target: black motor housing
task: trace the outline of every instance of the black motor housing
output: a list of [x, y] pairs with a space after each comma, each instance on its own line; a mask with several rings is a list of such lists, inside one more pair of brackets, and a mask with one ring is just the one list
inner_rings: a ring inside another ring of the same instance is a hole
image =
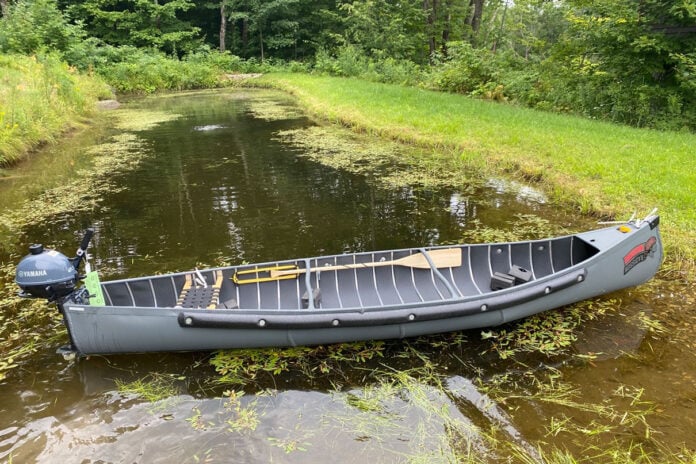
[[39, 298], [43, 298], [54, 301], [73, 292], [78, 282], [78, 272], [74, 263], [64, 255], [54, 250], [44, 250], [41, 244], [30, 245], [30, 254], [24, 257], [17, 266], [15, 281], [22, 290], [21, 296]]

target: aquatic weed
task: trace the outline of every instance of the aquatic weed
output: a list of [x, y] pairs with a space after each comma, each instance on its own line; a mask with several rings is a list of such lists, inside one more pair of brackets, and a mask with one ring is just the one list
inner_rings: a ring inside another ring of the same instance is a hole
[[287, 372], [294, 369], [302, 372], [308, 380], [314, 379], [318, 373], [325, 374], [334, 369], [340, 371], [340, 363], [364, 363], [373, 358], [383, 356], [384, 342], [380, 341], [361, 342], [308, 347], [253, 349], [247, 349], [219, 351], [211, 358], [210, 363], [219, 375], [216, 382], [221, 384], [242, 385], [257, 381], [260, 374], [265, 373], [272, 376]]
[[298, 108], [288, 103], [282, 103], [275, 99], [257, 99], [250, 99], [248, 103], [248, 111], [256, 118], [266, 121], [277, 121], [301, 118], [305, 117], [302, 111]]
[[647, 418], [655, 412], [655, 404], [643, 398], [644, 389], [621, 385], [609, 396], [599, 403], [581, 401], [582, 396], [579, 388], [567, 381], [562, 372], [556, 369], [548, 368], [542, 371], [525, 371], [521, 375], [508, 373], [478, 380], [480, 389], [496, 401], [510, 410], [533, 411], [543, 417], [545, 405], [551, 405], [556, 412], [549, 416], [545, 429], [547, 437], [557, 437], [562, 434], [582, 440], [583, 446], [603, 446], [605, 439], [623, 435], [629, 437], [638, 437], [644, 440], [651, 440], [654, 431]]
[[548, 220], [532, 214], [515, 214], [512, 219], [508, 220], [504, 228], [494, 228], [486, 226], [478, 219], [474, 218], [469, 221], [470, 226], [463, 233], [462, 237], [463, 241], [474, 243], [496, 243], [540, 239], [570, 233], [563, 227], [555, 224]]
[[482, 340], [490, 340], [491, 344], [489, 350], [498, 354], [501, 359], [507, 359], [519, 353], [530, 352], [538, 353], [548, 356], [564, 354], [568, 353], [577, 339], [577, 332], [584, 324], [620, 307], [622, 301], [618, 298], [587, 300], [555, 310], [531, 316], [504, 328], [481, 331]]
[[45, 301], [21, 299], [17, 295], [18, 288], [13, 284], [14, 268], [14, 263], [0, 263], [0, 307], [2, 311], [0, 315], [0, 381], [4, 380], [10, 371], [18, 367], [33, 354], [45, 347], [57, 344], [59, 340], [64, 339], [67, 332], [63, 325], [61, 315], [53, 308], [48, 306]]
[[164, 374], [153, 372], [144, 377], [127, 382], [116, 378], [115, 383], [119, 393], [127, 395], [134, 395], [150, 403], [159, 403], [176, 396], [179, 394], [179, 389], [174, 383], [185, 380], [185, 377]]
[[274, 135], [283, 142], [302, 149], [299, 155], [333, 168], [369, 177], [375, 182], [389, 188], [410, 187], [418, 186], [424, 188], [455, 187], [464, 192], [483, 182], [481, 178], [470, 175], [468, 170], [461, 169], [463, 161], [458, 157], [437, 152], [416, 149], [390, 141], [378, 140], [343, 131], [334, 127], [314, 126], [302, 129], [279, 131]]
[[[35, 198], [28, 200], [20, 207], [0, 215], [0, 221], [10, 230], [20, 230], [30, 225], [38, 225], [67, 213], [88, 212], [99, 208], [105, 195], [114, 193], [124, 189], [118, 182], [117, 174], [131, 171], [137, 168], [146, 156], [152, 155], [146, 141], [133, 132], [123, 132], [113, 136], [107, 141], [91, 148], [87, 152], [92, 158], [91, 167], [76, 172], [71, 181], [47, 190]], [[116, 126], [133, 130], [140, 130], [178, 117], [180, 115], [136, 110], [120, 110], [114, 113]]]
[[137, 132], [149, 130], [158, 125], [167, 122], [181, 118], [180, 114], [159, 111], [140, 109], [119, 109], [112, 113], [116, 117], [114, 127], [120, 130], [128, 132]]
[[258, 400], [253, 400], [247, 405], [242, 405], [242, 400], [245, 395], [244, 391], [239, 390], [227, 390], [222, 395], [227, 398], [224, 404], [224, 409], [233, 415], [226, 422], [229, 431], [237, 432], [250, 431], [254, 431], [260, 422], [258, 411], [255, 408]]
[[281, 434], [278, 432], [285, 432], [285, 436], [281, 437], [273, 436], [267, 438], [268, 442], [272, 444], [272, 445], [281, 449], [287, 454], [288, 454], [298, 451], [307, 451], [311, 444], [308, 440], [311, 438], [311, 434], [300, 430], [300, 424], [296, 424], [292, 431], [282, 427], [281, 427], [274, 432], [277, 434]]

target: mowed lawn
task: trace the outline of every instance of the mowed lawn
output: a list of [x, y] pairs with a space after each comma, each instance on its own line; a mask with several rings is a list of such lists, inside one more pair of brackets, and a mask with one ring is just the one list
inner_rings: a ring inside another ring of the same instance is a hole
[[344, 78], [323, 77], [300, 74], [271, 74], [263, 77], [252, 85], [269, 85], [292, 93], [309, 112], [318, 117], [363, 131], [456, 154], [487, 175], [519, 176], [538, 182], [554, 201], [577, 207], [579, 211], [613, 215], [625, 220], [634, 210], [644, 215], [657, 206], [661, 215], [666, 245], [672, 259], [695, 259], [696, 255], [696, 135], [688, 132], [668, 132], [640, 129], [469, 98], [464, 96]]

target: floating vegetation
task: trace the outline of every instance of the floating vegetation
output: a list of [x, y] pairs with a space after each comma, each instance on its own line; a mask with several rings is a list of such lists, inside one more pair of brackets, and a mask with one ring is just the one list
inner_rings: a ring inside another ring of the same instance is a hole
[[501, 228], [492, 228], [483, 225], [479, 219], [475, 218], [469, 221], [470, 227], [464, 231], [462, 238], [464, 242], [493, 243], [508, 242], [538, 239], [546, 237], [562, 235], [569, 232], [565, 229], [552, 223], [548, 220], [535, 215], [527, 214], [515, 214], [512, 219], [506, 221], [507, 227]]
[[224, 409], [233, 416], [226, 421], [229, 431], [235, 432], [254, 431], [260, 423], [259, 415], [256, 409], [257, 400], [255, 399], [248, 404], [243, 404], [244, 391], [228, 390], [223, 395], [227, 398], [224, 404]]
[[150, 411], [154, 413], [164, 411], [169, 408], [178, 401], [179, 389], [176, 383], [185, 380], [185, 377], [153, 372], [145, 377], [128, 382], [117, 379], [115, 381], [118, 392], [123, 395], [132, 396], [139, 398], [150, 404]]
[[149, 130], [162, 123], [178, 119], [182, 116], [179, 114], [139, 109], [120, 109], [113, 112], [116, 117], [115, 127], [123, 131], [137, 132]]
[[462, 161], [457, 158], [435, 153], [427, 153], [394, 142], [365, 137], [330, 127], [313, 126], [305, 129], [278, 131], [276, 135], [278, 139], [302, 150], [299, 155], [332, 168], [370, 177], [387, 187], [419, 186], [428, 188], [453, 187], [463, 190], [482, 183], [481, 179], [472, 178], [462, 168]]
[[270, 99], [250, 99], [248, 105], [248, 111], [256, 118], [268, 121], [276, 121], [301, 118], [305, 117], [304, 113], [297, 107], [289, 103], [282, 103], [276, 98]]
[[157, 373], [152, 373], [143, 378], [128, 382], [117, 379], [115, 382], [119, 393], [136, 396], [148, 402], [155, 403], [169, 398], [179, 394], [179, 389], [174, 385], [176, 381], [180, 381], [185, 380], [185, 377], [178, 377]]
[[490, 349], [498, 354], [501, 359], [507, 359], [518, 353], [526, 352], [540, 353], [548, 356], [566, 354], [577, 339], [577, 331], [587, 321], [596, 319], [610, 311], [616, 310], [621, 304], [619, 299], [600, 300], [594, 300], [586, 300], [558, 310], [544, 312], [527, 318], [514, 324], [510, 328], [496, 329], [481, 332], [482, 339], [490, 339], [492, 343]]
[[[647, 445], [654, 445], [653, 437], [655, 431], [648, 421], [649, 417], [655, 413], [656, 407], [654, 403], [643, 398], [645, 392], [644, 388], [620, 385], [609, 395], [599, 402], [582, 401], [581, 391], [575, 386], [567, 381], [559, 370], [548, 368], [544, 370], [528, 371], [514, 375], [509, 373], [493, 376], [485, 381], [479, 380], [481, 390], [500, 404], [531, 421], [537, 420], [545, 422], [546, 436], [557, 439], [563, 436], [576, 438], [577, 455], [587, 456], [589, 452], [605, 452], [613, 447], [618, 451], [630, 450], [630, 445], [642, 442]], [[542, 447], [556, 452], [555, 447], [546, 444]], [[624, 442], [615, 438], [624, 436]]]
[[[47, 307], [45, 301], [33, 300], [26, 300], [19, 298], [12, 282], [14, 277], [14, 263], [0, 263], [0, 309], [0, 373], [0, 382], [6, 378], [8, 372], [18, 367], [25, 360], [45, 346], [54, 345], [67, 334], [61, 318], [57, 311]], [[45, 333], [45, 327], [50, 328], [50, 335]]]
[[302, 442], [297, 439], [284, 438], [268, 437], [268, 441], [273, 445], [279, 448], [283, 449], [286, 454], [289, 454], [296, 451], [305, 451], [312, 445], [307, 442]]
[[[139, 166], [143, 159], [151, 153], [145, 141], [133, 132], [124, 132], [113, 136], [106, 142], [91, 148], [87, 153], [92, 156], [92, 165], [75, 173], [73, 180], [48, 190], [36, 197], [28, 200], [20, 207], [0, 215], [0, 225], [4, 225], [9, 230], [18, 230], [30, 225], [37, 225], [67, 213], [95, 211], [104, 195], [117, 192], [121, 189], [115, 176], [120, 173], [131, 171]], [[179, 115], [159, 112], [139, 110], [119, 110], [112, 113], [116, 119], [116, 127], [126, 130], [141, 130], [179, 117]]]
[[53, 188], [44, 192], [37, 197], [29, 200], [20, 208], [8, 212], [0, 216], [0, 222], [7, 224], [12, 228], [20, 228], [30, 225], [37, 225], [50, 220], [55, 220], [62, 215], [93, 211], [98, 207], [103, 196], [108, 193], [116, 193], [122, 189], [114, 176], [118, 173], [126, 172], [136, 168], [149, 152], [145, 143], [135, 135], [130, 133], [124, 133], [112, 137], [110, 141], [92, 148], [87, 152], [94, 157], [91, 168], [79, 170], [76, 174], [76, 180]]
[[222, 384], [243, 385], [258, 381], [261, 374], [276, 375], [294, 370], [300, 371], [309, 379], [313, 379], [319, 374], [326, 374], [332, 371], [338, 364], [347, 362], [362, 363], [377, 357], [382, 357], [385, 345], [383, 341], [371, 341], [309, 347], [228, 350], [216, 352], [210, 361], [219, 375], [217, 382]]

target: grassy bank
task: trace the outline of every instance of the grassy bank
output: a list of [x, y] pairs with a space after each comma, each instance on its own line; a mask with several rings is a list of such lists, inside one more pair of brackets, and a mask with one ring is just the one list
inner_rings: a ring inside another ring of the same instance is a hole
[[468, 165], [489, 175], [513, 175], [537, 182], [556, 201], [576, 206], [580, 212], [625, 218], [634, 211], [645, 214], [657, 206], [662, 216], [667, 247], [672, 261], [696, 260], [696, 165], [693, 149], [696, 145], [696, 134], [645, 130], [477, 100], [462, 96], [343, 78], [320, 77], [300, 74], [273, 74], [254, 81], [250, 85], [268, 85], [292, 93], [309, 112], [318, 117], [363, 131], [436, 149], [464, 159]]
[[43, 143], [52, 141], [59, 134], [82, 123], [95, 110], [95, 102], [100, 98], [108, 98], [112, 93], [101, 79], [80, 74], [53, 56], [0, 55], [0, 127], [0, 167], [12, 164], [32, 149]]

